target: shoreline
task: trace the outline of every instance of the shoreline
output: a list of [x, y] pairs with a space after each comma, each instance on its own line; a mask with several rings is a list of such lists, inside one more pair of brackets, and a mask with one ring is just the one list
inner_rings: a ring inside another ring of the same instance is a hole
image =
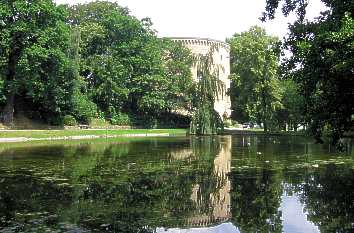
[[252, 130], [237, 128], [226, 128], [224, 132], [224, 134], [237, 135], [261, 135], [280, 136], [308, 136], [303, 132], [294, 132], [290, 131], [278, 132], [265, 132], [262, 130]]
[[13, 143], [22, 142], [45, 141], [70, 140], [100, 139], [98, 138], [116, 138], [149, 137], [165, 137], [182, 135], [186, 135], [186, 129], [155, 129], [121, 130], [117, 130], [89, 129], [83, 129], [81, 130], [0, 130], [0, 143]]
[[[44, 141], [74, 140], [84, 140], [108, 138], [127, 138], [158, 137], [181, 136], [187, 136], [187, 129], [117, 129], [77, 129], [73, 130], [0, 130], [0, 144], [9, 143]], [[272, 136], [299, 136], [310, 137], [303, 132], [270, 132], [266, 133], [260, 130], [252, 130], [237, 128], [226, 128], [224, 132], [219, 135], [251, 135], [259, 136], [263, 135]], [[353, 135], [346, 135], [345, 138], [353, 138]]]
[[11, 143], [22, 142], [41, 141], [45, 141], [66, 140], [81, 140], [90, 139], [109, 138], [130, 137], [167, 137], [172, 136], [171, 134], [167, 133], [158, 133], [154, 134], [152, 133], [148, 133], [146, 134], [131, 134], [111, 135], [86, 135], [70, 136], [54, 137], [38, 138], [22, 137], [4, 138], [0, 138], [0, 143]]

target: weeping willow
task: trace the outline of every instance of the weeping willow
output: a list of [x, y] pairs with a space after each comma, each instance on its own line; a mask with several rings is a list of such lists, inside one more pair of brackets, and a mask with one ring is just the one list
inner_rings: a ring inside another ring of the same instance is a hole
[[216, 134], [223, 129], [223, 124], [222, 119], [218, 113], [214, 110], [214, 106], [215, 100], [218, 95], [223, 95], [225, 90], [225, 86], [223, 82], [219, 78], [219, 73], [223, 68], [223, 67], [215, 63], [213, 57], [215, 51], [219, 51], [217, 46], [212, 46], [207, 54], [199, 54], [194, 57], [194, 64], [197, 68], [197, 73], [198, 81], [196, 85], [195, 100], [195, 109], [190, 126], [190, 134], [203, 135], [207, 135]]

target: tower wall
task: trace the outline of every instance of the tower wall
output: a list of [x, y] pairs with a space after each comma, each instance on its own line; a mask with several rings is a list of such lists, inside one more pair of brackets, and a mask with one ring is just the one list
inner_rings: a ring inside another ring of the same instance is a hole
[[[216, 99], [214, 106], [214, 108], [219, 114], [223, 119], [231, 117], [231, 102], [230, 98], [226, 93], [230, 86], [230, 81], [229, 77], [230, 73], [230, 47], [227, 43], [220, 41], [210, 39], [196, 38], [181, 38], [169, 38], [174, 41], [181, 42], [185, 46], [190, 49], [192, 53], [196, 55], [200, 54], [204, 55], [207, 54], [212, 46], [216, 46], [218, 48], [214, 51], [213, 58], [215, 64], [222, 67], [219, 71], [219, 78], [223, 83], [225, 87], [225, 92], [219, 94]], [[197, 67], [193, 65], [192, 70], [193, 78], [196, 82], [198, 80], [197, 75]]]

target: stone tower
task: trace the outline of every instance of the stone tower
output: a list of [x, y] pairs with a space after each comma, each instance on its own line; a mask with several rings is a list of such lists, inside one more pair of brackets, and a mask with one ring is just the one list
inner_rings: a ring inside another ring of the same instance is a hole
[[[205, 38], [173, 37], [171, 40], [182, 43], [185, 46], [190, 49], [192, 53], [196, 55], [200, 54], [204, 55], [208, 53], [211, 47], [212, 46], [216, 46], [217, 50], [214, 51], [213, 57], [214, 63], [224, 68], [219, 71], [219, 79], [224, 83], [225, 87], [225, 93], [221, 93], [216, 99], [214, 106], [214, 108], [224, 120], [231, 117], [231, 103], [230, 96], [228, 96], [226, 92], [230, 87], [230, 81], [229, 77], [230, 73], [230, 46], [226, 43], [221, 41], [210, 39]], [[197, 68], [195, 65], [192, 69], [193, 80], [198, 81], [197, 74]]]

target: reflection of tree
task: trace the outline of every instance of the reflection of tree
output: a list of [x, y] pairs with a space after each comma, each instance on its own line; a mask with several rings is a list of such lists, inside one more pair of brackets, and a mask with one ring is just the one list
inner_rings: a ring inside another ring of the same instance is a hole
[[[186, 161], [180, 161], [170, 162], [166, 156], [173, 146], [179, 149], [181, 145], [178, 143], [146, 141], [108, 146], [101, 152], [101, 156], [80, 156], [71, 171], [77, 183], [85, 184], [84, 188], [80, 186], [74, 189], [74, 201], [68, 208], [63, 209], [62, 216], [64, 220], [71, 221], [90, 229], [100, 228], [101, 225], [114, 232], [152, 232], [155, 227], [163, 225], [182, 225], [183, 216], [191, 212], [193, 204], [189, 198], [191, 194], [192, 184], [205, 167], [194, 169], [197, 163], [190, 163]], [[87, 158], [94, 159], [92, 164], [86, 162]], [[81, 171], [78, 175], [77, 171]]]
[[[23, 224], [30, 221], [45, 224], [51, 221], [50, 216], [45, 216], [43, 213], [49, 212], [56, 208], [58, 203], [65, 205], [70, 201], [70, 188], [63, 186], [59, 186], [53, 181], [45, 181], [36, 177], [30, 176], [30, 173], [25, 174], [13, 174], [9, 175], [4, 178], [0, 177], [0, 233], [2, 227], [12, 226], [14, 221], [18, 224], [11, 228], [19, 231], [8, 231], [11, 232], [28, 232], [33, 231], [30, 226]], [[0, 173], [3, 174], [3, 172], [0, 168]], [[45, 201], [46, 205], [42, 205]]]
[[[53, 180], [47, 181], [42, 179], [43, 174], [28, 173], [28, 183], [23, 187], [33, 191], [33, 195], [28, 192], [23, 192], [27, 195], [14, 194], [9, 205], [0, 201], [0, 207], [6, 207], [12, 213], [20, 210], [20, 203], [27, 203], [29, 212], [45, 211], [51, 214], [56, 214], [55, 220], [51, 222], [51, 230], [58, 228], [58, 223], [68, 222], [83, 229], [88, 229], [96, 231], [127, 232], [153, 232], [156, 227], [170, 227], [185, 226], [191, 218], [197, 214], [212, 216], [219, 216], [223, 215], [224, 204], [228, 206], [227, 195], [230, 187], [227, 183], [226, 174], [230, 168], [230, 142], [223, 145], [226, 141], [217, 137], [202, 137], [189, 139], [156, 139], [125, 142], [106, 143], [102, 142], [92, 143], [83, 143], [73, 146], [54, 146], [54, 153], [59, 156], [50, 159], [44, 164], [40, 163], [36, 164], [36, 170], [42, 171]], [[45, 155], [52, 152], [51, 147], [47, 147], [42, 151], [35, 147], [28, 150], [29, 159], [37, 154]], [[193, 200], [193, 191], [197, 184], [199, 197]], [[10, 192], [14, 192], [19, 182], [15, 181]], [[12, 195], [6, 191], [0, 194], [4, 197]], [[21, 221], [12, 214], [13, 222]], [[16, 165], [14, 171], [21, 169], [21, 165]], [[61, 198], [55, 199], [56, 193], [61, 194]], [[1, 216], [10, 215], [0, 210]], [[51, 201], [51, 207], [47, 208], [47, 201]], [[188, 152], [187, 156], [178, 154]], [[56, 190], [48, 193], [47, 189]], [[178, 159], [172, 159], [176, 154]], [[60, 178], [58, 182], [53, 178]], [[33, 184], [35, 188], [28, 184]]]
[[[88, 227], [94, 222], [94, 228], [106, 223], [113, 232], [139, 232], [143, 229], [153, 229], [158, 226], [170, 224], [169, 220], [176, 216], [180, 216], [184, 214], [188, 214], [188, 204], [191, 186], [191, 182], [183, 175], [175, 177], [168, 174], [168, 171], [164, 172], [150, 170], [150, 171], [145, 170], [130, 174], [129, 177], [120, 179], [118, 178], [111, 181], [96, 181], [92, 178], [84, 191], [71, 206], [64, 214], [65, 218], [70, 219], [74, 218], [78, 220], [78, 224]], [[178, 186], [178, 192], [175, 191]], [[89, 220], [94, 219], [94, 221]]]
[[303, 202], [308, 213], [308, 219], [317, 225], [322, 233], [337, 232], [354, 232], [354, 191], [354, 170], [344, 166], [327, 165], [324, 169], [318, 169], [310, 175], [306, 177], [302, 188], [302, 192], [300, 192], [301, 201]]
[[[108, 148], [109, 152], [102, 158], [96, 160], [95, 166], [85, 166], [86, 172], [81, 172], [80, 178], [87, 186], [76, 191], [74, 204], [70, 208], [65, 210], [63, 215], [68, 220], [75, 219], [77, 223], [88, 227], [88, 217], [95, 219], [95, 225], [106, 225], [114, 232], [136, 232], [151, 229], [160, 226], [170, 227], [183, 226], [192, 222], [194, 217], [198, 216], [196, 221], [202, 220], [204, 216], [210, 216], [212, 220], [225, 219], [228, 215], [229, 200], [228, 195], [230, 185], [227, 181], [226, 173], [230, 171], [231, 151], [231, 137], [200, 137], [191, 139], [190, 144], [181, 143], [159, 142], [157, 148], [165, 148], [157, 150], [155, 145], [150, 144], [138, 145], [130, 145], [127, 154], [134, 155], [138, 153], [139, 157], [129, 156], [130, 167], [127, 167], [126, 156], [120, 156], [118, 160], [114, 154], [115, 148]], [[81, 163], [75, 163], [78, 168], [73, 170], [82, 170]], [[187, 156], [180, 155], [185, 152]], [[157, 151], [153, 155], [151, 151]], [[107, 176], [106, 180], [101, 178]]]
[[282, 232], [281, 210], [279, 211], [281, 200], [282, 191], [281, 178], [278, 173], [278, 172], [266, 169], [262, 169], [258, 170], [254, 169], [248, 169], [245, 171], [232, 173], [232, 178], [231, 203], [232, 221], [243, 233], [264, 232]]
[[[354, 217], [354, 177], [353, 164], [312, 166], [320, 157], [312, 155], [297, 158], [293, 156], [279, 157], [280, 150], [293, 151], [286, 138], [276, 138], [283, 143], [274, 142], [275, 138], [244, 138], [246, 140], [224, 137], [206, 137], [146, 139], [110, 142], [100, 141], [61, 145], [32, 147], [24, 149], [9, 149], [0, 154], [1, 159], [0, 170], [0, 227], [12, 227], [12, 223], [28, 224], [21, 231], [33, 228], [30, 221], [35, 220], [55, 231], [59, 227], [58, 223], [69, 222], [82, 229], [87, 229], [98, 232], [153, 232], [156, 227], [184, 227], [215, 224], [231, 216], [229, 208], [231, 203], [232, 222], [243, 232], [282, 232], [280, 205], [282, 189], [289, 193], [296, 193], [304, 204], [308, 213], [308, 219], [320, 227], [322, 233], [333, 232], [353, 232], [352, 224]], [[229, 174], [231, 159], [231, 144], [238, 154], [234, 161], [235, 170]], [[37, 216], [36, 213], [47, 213], [46, 216]], [[262, 155], [257, 155], [256, 151], [262, 151]], [[231, 199], [229, 194], [231, 188]]]

